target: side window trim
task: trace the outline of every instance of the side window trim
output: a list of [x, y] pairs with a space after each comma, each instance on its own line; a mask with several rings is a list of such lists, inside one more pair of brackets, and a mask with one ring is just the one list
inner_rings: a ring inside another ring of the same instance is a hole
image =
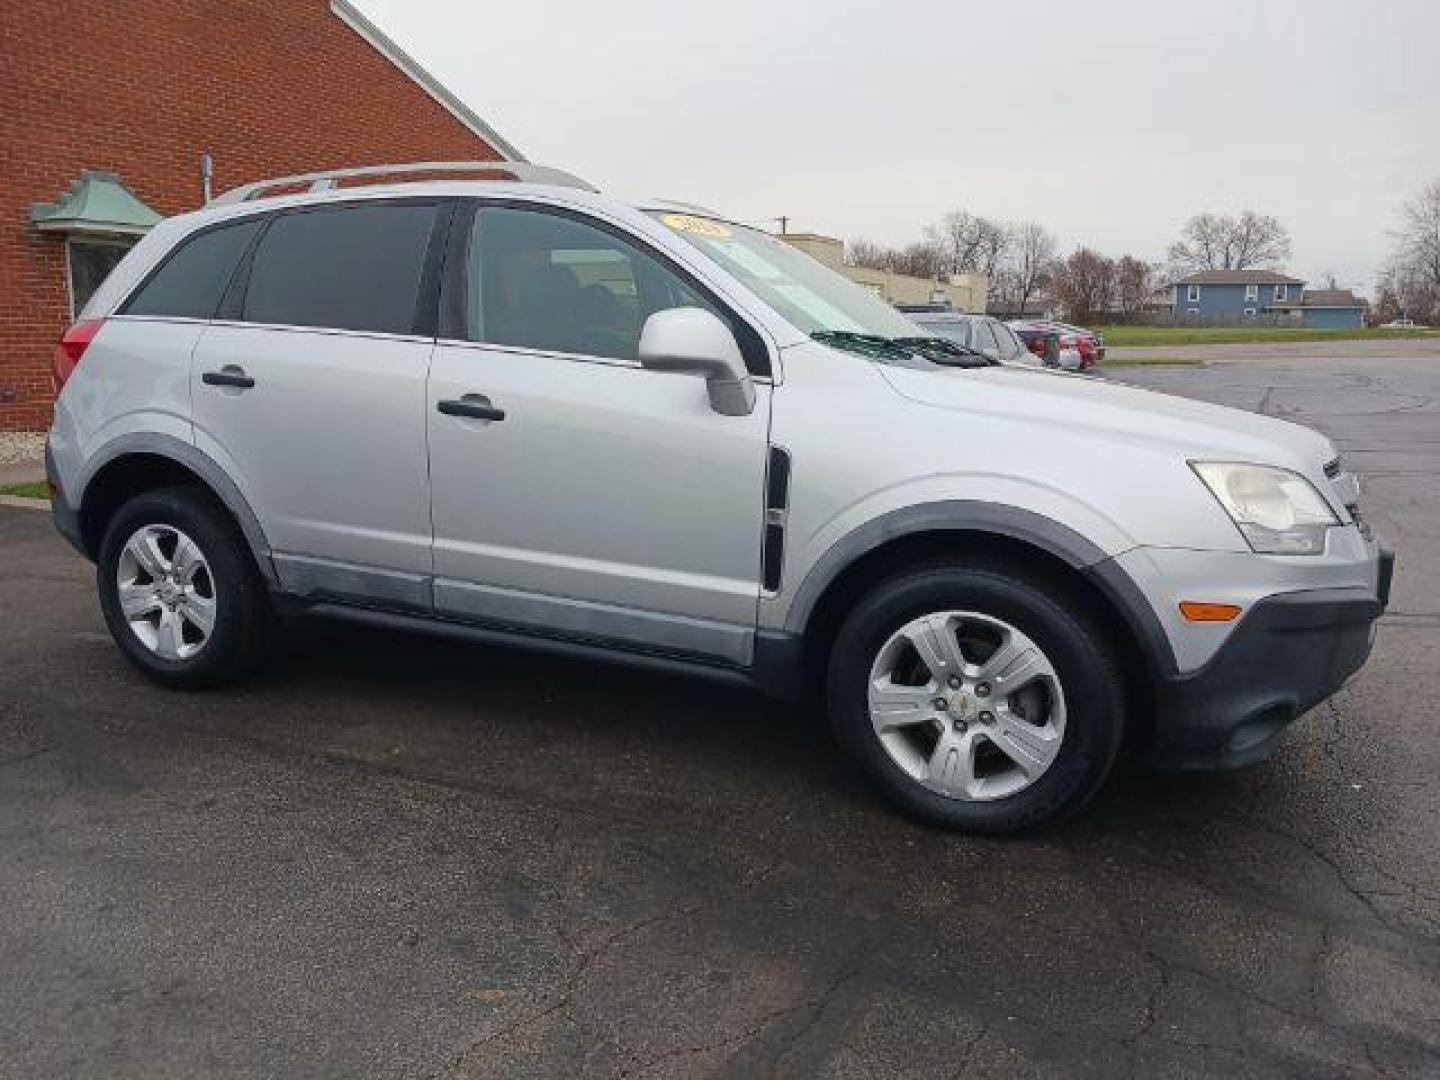
[[470, 341], [466, 336], [468, 293], [466, 277], [470, 257], [469, 248], [475, 215], [484, 207], [500, 207], [566, 218], [606, 233], [645, 254], [720, 311], [726, 313], [743, 355], [752, 376], [767, 378], [773, 374], [771, 351], [763, 334], [743, 315], [691, 272], [644, 238], [602, 219], [571, 208], [521, 199], [467, 197], [452, 215], [446, 250], [439, 307], [438, 334], [440, 339], [455, 343], [543, 355], [575, 356], [580, 359], [595, 359], [631, 367], [632, 363], [605, 358]]
[[216, 321], [241, 322], [245, 297], [255, 253], [264, 237], [279, 214], [275, 212], [264, 214], [260, 225], [240, 259], [227, 287], [222, 293], [220, 302], [212, 318]]

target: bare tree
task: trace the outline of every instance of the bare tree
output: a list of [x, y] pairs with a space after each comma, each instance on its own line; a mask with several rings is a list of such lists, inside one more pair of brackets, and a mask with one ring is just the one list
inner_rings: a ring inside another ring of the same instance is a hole
[[1042, 283], [1055, 262], [1057, 243], [1055, 237], [1037, 222], [1023, 222], [1010, 227], [1013, 244], [1000, 275], [1001, 279], [1008, 279], [1011, 292], [1007, 299], [1013, 301], [1016, 311], [1023, 313], [1031, 300], [1039, 295]]
[[926, 230], [927, 239], [939, 249], [943, 256], [945, 273], [975, 273], [994, 274], [1011, 241], [1010, 229], [1002, 223], [963, 211], [954, 211], [944, 216], [938, 224]]
[[894, 252], [890, 268], [898, 273], [939, 280], [944, 277], [947, 271], [945, 256], [933, 242], [921, 241], [909, 245], [898, 252]]
[[894, 250], [882, 244], [865, 239], [860, 238], [851, 241], [848, 247], [848, 260], [854, 266], [878, 270], [889, 270], [893, 264], [897, 254]]
[[1114, 263], [1114, 301], [1124, 315], [1133, 315], [1143, 310], [1157, 288], [1156, 268], [1135, 256], [1124, 255]]
[[1398, 294], [1382, 276], [1376, 291], [1376, 300], [1369, 313], [1369, 322], [1373, 325], [1381, 325], [1399, 319], [1404, 313]]
[[1115, 288], [1116, 265], [1114, 261], [1088, 248], [1081, 248], [1059, 263], [1048, 279], [1050, 293], [1063, 307], [1068, 321], [1083, 323], [1091, 321], [1095, 315], [1105, 312], [1110, 307]]
[[1423, 284], [1440, 295], [1440, 177], [1424, 186], [1418, 195], [1406, 203], [1403, 209], [1400, 253], [1412, 272]]
[[1243, 269], [1255, 267], [1277, 267], [1290, 258], [1291, 246], [1289, 233], [1276, 218], [1246, 210], [1239, 216], [1202, 213], [1190, 218], [1183, 227], [1181, 237], [1169, 250], [1171, 260], [1188, 271], [1211, 269]]

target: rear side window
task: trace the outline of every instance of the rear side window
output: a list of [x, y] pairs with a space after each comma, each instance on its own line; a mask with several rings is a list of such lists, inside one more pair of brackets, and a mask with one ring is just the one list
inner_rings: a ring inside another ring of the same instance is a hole
[[159, 317], [213, 318], [222, 295], [239, 261], [261, 224], [259, 217], [250, 219], [205, 230], [182, 242], [132, 297], [120, 312], [127, 315]]
[[418, 293], [436, 207], [432, 204], [370, 203], [286, 213], [275, 219], [255, 249], [241, 316], [247, 322], [404, 334], [414, 332]]

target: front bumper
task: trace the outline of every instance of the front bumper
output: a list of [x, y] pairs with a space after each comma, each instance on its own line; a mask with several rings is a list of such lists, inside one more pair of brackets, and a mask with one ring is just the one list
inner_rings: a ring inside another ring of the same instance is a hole
[[1337, 691], [1367, 661], [1374, 640], [1374, 623], [1387, 605], [1394, 554], [1382, 550], [1377, 592], [1357, 587], [1319, 589], [1278, 594], [1256, 603], [1213, 657], [1195, 673], [1163, 679], [1156, 689], [1153, 761], [1161, 767], [1187, 769], [1237, 768], [1260, 761], [1274, 749], [1290, 723]]

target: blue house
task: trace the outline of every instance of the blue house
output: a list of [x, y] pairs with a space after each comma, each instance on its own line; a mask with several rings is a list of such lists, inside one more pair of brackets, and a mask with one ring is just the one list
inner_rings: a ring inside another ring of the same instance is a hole
[[1364, 322], [1364, 305], [1348, 290], [1304, 290], [1305, 281], [1275, 271], [1247, 269], [1243, 270], [1203, 270], [1174, 282], [1171, 287], [1171, 312], [1175, 322], [1220, 325], [1239, 325], [1255, 322], [1325, 329], [1359, 328]]

